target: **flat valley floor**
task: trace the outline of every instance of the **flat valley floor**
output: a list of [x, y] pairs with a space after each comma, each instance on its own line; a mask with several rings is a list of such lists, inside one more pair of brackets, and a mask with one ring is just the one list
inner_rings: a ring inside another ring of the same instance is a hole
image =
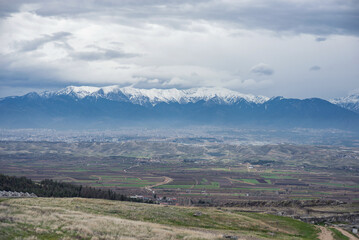
[[132, 141], [120, 143], [95, 143], [31, 142], [16, 142], [2, 141], [0, 145], [0, 173], [8, 175], [25, 176], [35, 180], [52, 179], [65, 182], [96, 187], [107, 188], [128, 195], [135, 195], [151, 198], [155, 196], [170, 199], [174, 199], [172, 203], [183, 205], [198, 203], [222, 205], [237, 202], [255, 200], [273, 201], [284, 200], [334, 200], [348, 202], [359, 202], [359, 148], [349, 147], [293, 145], [284, 145], [243, 146], [211, 143], [203, 144], [188, 144], [140, 141]]

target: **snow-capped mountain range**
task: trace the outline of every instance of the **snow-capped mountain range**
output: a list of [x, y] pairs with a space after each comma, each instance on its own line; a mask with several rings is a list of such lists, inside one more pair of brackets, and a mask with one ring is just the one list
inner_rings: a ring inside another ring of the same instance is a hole
[[81, 87], [72, 86], [56, 91], [47, 91], [39, 93], [32, 92], [22, 96], [7, 97], [0, 100], [0, 128], [59, 128], [64, 129], [113, 128], [127, 126], [158, 127], [166, 126], [170, 127], [202, 125], [246, 127], [284, 128], [293, 127], [328, 128], [355, 129], [359, 130], [359, 114], [354, 112], [354, 107], [350, 110], [343, 108], [349, 106], [348, 103], [356, 103], [353, 97], [330, 102], [319, 98], [299, 99], [291, 99], [280, 97], [269, 98], [264, 96], [256, 96], [220, 88], [198, 88], [182, 90], [176, 89], [138, 89], [130, 87], [122, 88], [118, 86], [96, 87], [83, 86]]
[[346, 97], [338, 98], [330, 100], [330, 102], [337, 105], [342, 107], [359, 113], [359, 93], [355, 94], [352, 94]]
[[48, 92], [43, 92], [38, 95], [49, 98], [55, 96], [67, 95], [76, 97], [82, 99], [86, 97], [90, 97], [103, 98], [115, 101], [128, 101], [135, 104], [143, 105], [150, 104], [155, 105], [159, 103], [178, 103], [182, 104], [191, 103], [195, 103], [202, 100], [205, 101], [214, 100], [222, 104], [232, 104], [238, 101], [243, 100], [254, 103], [259, 104], [263, 103], [269, 100], [269, 97], [250, 95], [252, 94], [244, 94], [234, 91], [222, 88], [196, 88], [183, 90], [175, 89], [139, 89], [131, 87], [125, 87], [121, 88], [115, 85], [115, 86], [100, 87], [80, 86], [82, 87], [70, 86], [58, 91]]

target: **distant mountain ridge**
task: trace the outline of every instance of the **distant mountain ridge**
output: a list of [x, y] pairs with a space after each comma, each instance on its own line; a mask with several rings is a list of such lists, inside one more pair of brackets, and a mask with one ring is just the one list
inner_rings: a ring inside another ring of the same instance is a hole
[[330, 100], [330, 102], [337, 105], [355, 112], [359, 113], [359, 93], [355, 94], [352, 94], [346, 97], [337, 98]]
[[0, 128], [59, 128], [64, 129], [93, 128], [113, 128], [127, 126], [158, 127], [166, 126], [170, 127], [202, 125], [248, 127], [282, 128], [295, 127], [354, 129], [359, 128], [359, 114], [348, 110], [322, 99], [317, 98], [303, 99], [291, 99], [280, 97], [271, 98], [240, 93], [226, 89], [206, 88], [199, 88], [183, 90], [173, 89], [138, 89], [129, 87], [123, 88], [117, 86], [101, 87], [77, 87], [71, 86], [57, 91], [37, 93], [33, 92], [22, 96], [4, 98], [0, 100]]
[[242, 99], [243, 99], [249, 102], [258, 103], [263, 103], [269, 100], [269, 97], [260, 96], [256, 96], [249, 94], [244, 94], [226, 89], [222, 88], [195, 88], [183, 90], [175, 89], [140, 89], [129, 87], [120, 88], [119, 86], [113, 85], [115, 86], [99, 87], [80, 86], [82, 87], [70, 86], [58, 91], [48, 92], [43, 92], [38, 95], [49, 98], [55, 96], [68, 95], [82, 99], [86, 97], [90, 97], [103, 98], [115, 101], [125, 101], [140, 105], [144, 105], [148, 104], [155, 105], [159, 103], [178, 103], [182, 104], [189, 103], [194, 103], [202, 100], [206, 101], [215, 99], [222, 104], [231, 104]]

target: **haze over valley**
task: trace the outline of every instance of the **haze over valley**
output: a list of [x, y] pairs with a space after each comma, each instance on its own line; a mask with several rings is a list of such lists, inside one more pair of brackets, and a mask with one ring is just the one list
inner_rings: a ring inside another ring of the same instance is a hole
[[165, 240], [169, 239], [296, 240], [359, 240], [359, 3], [354, 0], [257, 0], [238, 1], [218, 0], [130, 0], [85, 1], [81, 0], [0, 0], [0, 240], [37, 239], [56, 239]]

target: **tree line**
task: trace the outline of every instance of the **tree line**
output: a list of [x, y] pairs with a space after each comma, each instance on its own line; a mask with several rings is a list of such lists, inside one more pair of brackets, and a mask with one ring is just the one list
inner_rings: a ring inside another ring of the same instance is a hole
[[28, 178], [24, 177], [7, 176], [7, 175], [0, 174], [0, 191], [9, 191], [24, 192], [33, 193], [40, 197], [72, 197], [93, 198], [114, 200], [125, 201], [131, 201], [152, 203], [152, 200], [147, 200], [137, 199], [131, 198], [125, 195], [117, 193], [111, 190], [105, 190], [100, 188], [96, 188], [68, 183], [60, 182], [49, 179], [42, 180], [41, 182], [35, 182]]

